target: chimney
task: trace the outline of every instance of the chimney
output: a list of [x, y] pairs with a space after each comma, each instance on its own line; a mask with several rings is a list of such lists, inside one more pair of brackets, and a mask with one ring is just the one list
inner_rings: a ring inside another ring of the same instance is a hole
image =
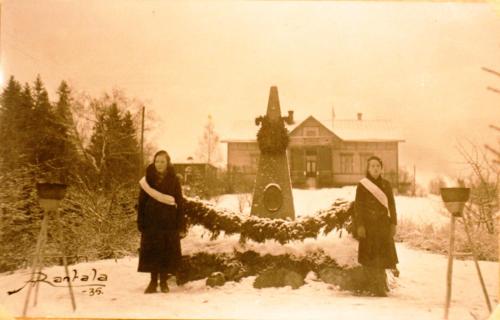
[[294, 112], [293, 110], [289, 110], [288, 112], [288, 116], [286, 117], [284, 117], [285, 122], [290, 125], [293, 124], [294, 124]]
[[357, 120], [362, 120], [362, 113], [357, 113]]

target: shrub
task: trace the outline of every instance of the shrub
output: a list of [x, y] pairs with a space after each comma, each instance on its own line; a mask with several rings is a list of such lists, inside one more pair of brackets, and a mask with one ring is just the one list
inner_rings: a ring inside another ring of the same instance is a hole
[[[442, 226], [435, 226], [430, 224], [422, 225], [409, 221], [401, 221], [398, 225], [398, 231], [396, 237], [396, 241], [403, 242], [412, 247], [442, 254], [447, 254], [449, 249], [449, 236], [450, 228], [449, 224]], [[489, 233], [482, 227], [471, 227], [471, 234], [478, 259], [492, 261], [498, 261], [498, 235]], [[471, 252], [471, 248], [467, 238], [462, 220], [458, 220], [456, 224], [455, 233], [455, 252]]]

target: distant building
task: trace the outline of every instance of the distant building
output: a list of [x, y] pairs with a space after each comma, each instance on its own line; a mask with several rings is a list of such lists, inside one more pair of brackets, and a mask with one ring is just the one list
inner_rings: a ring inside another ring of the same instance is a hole
[[204, 162], [194, 162], [190, 156], [187, 161], [178, 161], [172, 162], [176, 173], [179, 177], [182, 184], [189, 184], [195, 180], [204, 181], [214, 181], [217, 177], [218, 169], [214, 165]]
[[[367, 159], [371, 156], [375, 155], [381, 158], [384, 163], [384, 175], [396, 188], [398, 181], [399, 153], [398, 148], [399, 142], [404, 142], [392, 128], [390, 121], [382, 120], [364, 120], [359, 112], [355, 120], [340, 120], [332, 118], [326, 121], [321, 121], [311, 116], [289, 128], [290, 134], [290, 141], [287, 151], [292, 183], [294, 187], [304, 187], [315, 188], [352, 185], [357, 183], [365, 174]], [[260, 152], [256, 139], [257, 126], [250, 127], [253, 122], [249, 121], [248, 130], [247, 135], [223, 140], [227, 145], [227, 160], [228, 172], [238, 172], [252, 179], [256, 174]]]

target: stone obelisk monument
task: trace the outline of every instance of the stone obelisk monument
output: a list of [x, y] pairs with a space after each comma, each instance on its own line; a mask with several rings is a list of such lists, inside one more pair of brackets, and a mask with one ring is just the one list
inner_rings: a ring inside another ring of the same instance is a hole
[[293, 124], [293, 111], [289, 111], [287, 117], [282, 117], [281, 112], [277, 86], [272, 86], [270, 91], [266, 115], [256, 118], [256, 124], [262, 126], [258, 134], [258, 138], [260, 153], [258, 168], [253, 195], [251, 214], [261, 217], [287, 219], [294, 220], [295, 216], [292, 193], [289, 167], [286, 152], [286, 148], [288, 144], [288, 132], [285, 127], [285, 123], [289, 124]]

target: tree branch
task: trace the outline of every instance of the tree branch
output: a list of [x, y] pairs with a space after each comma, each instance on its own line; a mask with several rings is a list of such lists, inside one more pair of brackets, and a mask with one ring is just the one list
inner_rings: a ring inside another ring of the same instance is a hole
[[484, 71], [488, 72], [497, 76], [500, 77], [500, 72], [498, 72], [492, 69], [485, 67], [480, 68]]

